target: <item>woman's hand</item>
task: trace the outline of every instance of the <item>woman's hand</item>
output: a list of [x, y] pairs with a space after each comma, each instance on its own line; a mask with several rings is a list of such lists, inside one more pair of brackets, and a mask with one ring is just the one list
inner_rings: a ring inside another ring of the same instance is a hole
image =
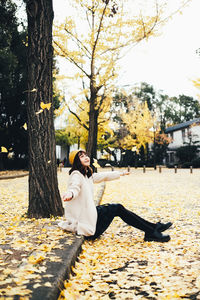
[[67, 193], [63, 194], [62, 199], [65, 203], [65, 201], [70, 201], [73, 197], [73, 193], [71, 192], [65, 192]]
[[126, 171], [122, 171], [120, 174], [120, 176], [130, 175], [130, 172]]

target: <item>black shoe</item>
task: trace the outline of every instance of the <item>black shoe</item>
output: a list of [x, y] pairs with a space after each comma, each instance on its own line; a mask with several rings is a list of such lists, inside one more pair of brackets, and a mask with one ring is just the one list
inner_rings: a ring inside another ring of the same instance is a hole
[[145, 233], [144, 241], [148, 241], [163, 242], [168, 242], [170, 240], [170, 236], [168, 235], [164, 235], [160, 232], [156, 230], [153, 230], [155, 231], [151, 234], [149, 234]]
[[166, 223], [157, 222], [156, 225], [155, 229], [160, 232], [162, 232], [166, 230], [171, 227], [173, 223], [170, 222]]

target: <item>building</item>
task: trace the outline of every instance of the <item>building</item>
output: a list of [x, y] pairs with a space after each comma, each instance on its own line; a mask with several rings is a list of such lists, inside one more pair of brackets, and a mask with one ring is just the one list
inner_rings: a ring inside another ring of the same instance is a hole
[[178, 163], [178, 159], [176, 156], [176, 150], [181, 147], [183, 146], [197, 144], [198, 141], [200, 146], [200, 118], [193, 120], [181, 123], [174, 126], [168, 127], [165, 131], [165, 132], [172, 140], [172, 142], [168, 145], [167, 156], [165, 163], [171, 165], [169, 164], [174, 164]]

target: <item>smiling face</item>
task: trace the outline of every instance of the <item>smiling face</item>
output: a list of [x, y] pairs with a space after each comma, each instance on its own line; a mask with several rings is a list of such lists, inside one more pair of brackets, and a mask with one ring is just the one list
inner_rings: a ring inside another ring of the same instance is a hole
[[88, 155], [86, 153], [82, 152], [79, 154], [79, 158], [81, 163], [83, 167], [89, 167], [90, 165], [90, 159]]

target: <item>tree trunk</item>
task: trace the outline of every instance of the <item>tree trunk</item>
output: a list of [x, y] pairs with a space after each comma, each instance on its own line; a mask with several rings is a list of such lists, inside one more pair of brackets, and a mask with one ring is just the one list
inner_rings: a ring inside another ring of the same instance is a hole
[[90, 108], [89, 117], [89, 130], [88, 137], [87, 152], [91, 159], [91, 162], [93, 162], [93, 159], [97, 157], [97, 144], [98, 126], [98, 111], [97, 111], [92, 107]]
[[28, 216], [38, 218], [42, 217], [59, 216], [63, 215], [63, 208], [58, 188], [55, 145], [55, 136], [53, 118], [53, 104], [50, 109], [44, 109], [40, 114], [35, 113], [41, 110], [40, 103], [42, 102], [47, 103], [52, 102], [52, 64], [53, 58], [52, 35], [53, 9], [52, 4], [52, 0], [29, 0], [26, 5], [28, 20], [28, 103], [27, 107], [28, 119], [29, 153], [29, 199]]

